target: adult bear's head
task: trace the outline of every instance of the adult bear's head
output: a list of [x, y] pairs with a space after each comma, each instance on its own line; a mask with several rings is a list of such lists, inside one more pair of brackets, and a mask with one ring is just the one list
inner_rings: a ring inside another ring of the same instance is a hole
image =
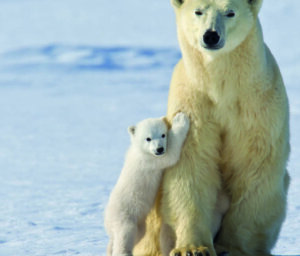
[[263, 0], [171, 0], [175, 10], [177, 19], [178, 31], [180, 42], [183, 36], [189, 44], [200, 51], [210, 55], [217, 55], [218, 53], [231, 51], [243, 42], [251, 30], [257, 23], [257, 16]]

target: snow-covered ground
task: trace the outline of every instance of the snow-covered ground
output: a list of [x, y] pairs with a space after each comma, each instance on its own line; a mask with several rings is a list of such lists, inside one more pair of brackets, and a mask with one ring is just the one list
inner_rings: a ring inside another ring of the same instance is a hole
[[[173, 67], [180, 55], [177, 43], [174, 15], [168, 1], [155, 0], [151, 2], [132, 0], [128, 2], [117, 0], [111, 1], [95, 0], [0, 0], [0, 176], [0, 256], [104, 255], [107, 238], [103, 226], [103, 211], [110, 192], [121, 170], [125, 151], [129, 143], [126, 127], [144, 118], [164, 115], [166, 111], [168, 87]], [[290, 100], [291, 120], [291, 138], [292, 152], [289, 165], [292, 182], [289, 195], [288, 215], [274, 254], [300, 254], [300, 200], [300, 176], [297, 171], [300, 167], [300, 137], [298, 133], [300, 125], [300, 49], [298, 45], [300, 38], [299, 30], [300, 4], [298, 0], [266, 0], [260, 15], [266, 41], [276, 57], [283, 74]]]

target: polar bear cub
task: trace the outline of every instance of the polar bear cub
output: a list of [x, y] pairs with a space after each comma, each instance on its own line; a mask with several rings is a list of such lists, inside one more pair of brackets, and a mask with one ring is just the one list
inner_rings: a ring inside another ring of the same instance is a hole
[[178, 113], [173, 119], [171, 128], [169, 131], [166, 123], [163, 118], [155, 118], [143, 120], [135, 126], [128, 127], [131, 138], [131, 145], [127, 153], [123, 169], [116, 185], [111, 194], [105, 213], [105, 226], [110, 239], [107, 251], [107, 255], [119, 256], [122, 255], [132, 255], [132, 251], [134, 246], [144, 234], [145, 228], [145, 219], [153, 205], [161, 180], [164, 169], [176, 164], [180, 157], [181, 149], [187, 135], [189, 128], [189, 119], [184, 113]]

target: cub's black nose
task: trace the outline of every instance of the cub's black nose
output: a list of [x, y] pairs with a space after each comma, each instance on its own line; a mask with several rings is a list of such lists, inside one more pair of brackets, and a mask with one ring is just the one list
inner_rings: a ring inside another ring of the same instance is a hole
[[162, 147], [161, 147], [157, 149], [157, 152], [160, 154], [164, 152], [164, 148]]
[[216, 46], [219, 42], [220, 41], [220, 37], [216, 31], [208, 30], [207, 30], [203, 37], [203, 40], [205, 44], [209, 47], [212, 47]]

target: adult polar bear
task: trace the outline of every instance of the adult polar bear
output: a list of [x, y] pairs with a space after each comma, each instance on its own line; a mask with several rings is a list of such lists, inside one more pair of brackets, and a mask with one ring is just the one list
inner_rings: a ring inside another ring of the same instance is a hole
[[[171, 255], [208, 255], [215, 256], [216, 252], [229, 251], [231, 256], [250, 255], [269, 255], [276, 241], [285, 216], [286, 200], [289, 178], [286, 168], [289, 151], [289, 132], [288, 101], [280, 73], [272, 54], [264, 43], [257, 15], [263, 0], [172, 0], [177, 20], [178, 36], [182, 53], [182, 58], [175, 68], [170, 89], [168, 105], [168, 115], [169, 121], [179, 111], [189, 114], [191, 122], [191, 128], [182, 152], [182, 157], [178, 164], [166, 172], [161, 191], [157, 197], [156, 204], [148, 218], [147, 234], [136, 248], [135, 255], [161, 255], [161, 250], [158, 241], [162, 218], [168, 226], [163, 225], [163, 236], [167, 231], [171, 245], [169, 249], [162, 246], [163, 250]], [[212, 234], [212, 212], [217, 202], [217, 193], [223, 189], [231, 199], [231, 205], [223, 220], [219, 233], [215, 239]]]

